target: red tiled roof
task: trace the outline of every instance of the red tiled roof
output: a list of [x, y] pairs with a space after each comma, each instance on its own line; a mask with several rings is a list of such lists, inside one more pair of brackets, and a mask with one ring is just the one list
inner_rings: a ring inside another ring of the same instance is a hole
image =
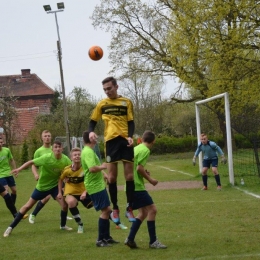
[[[0, 97], [3, 96], [26, 97], [27, 96], [52, 95], [54, 94], [54, 90], [52, 89], [46, 84], [35, 74], [28, 74], [30, 75], [24, 77], [20, 75], [14, 75], [0, 76]], [[5, 91], [9, 91], [8, 92], [3, 94], [1, 90], [4, 86], [5, 88], [6, 86]]]

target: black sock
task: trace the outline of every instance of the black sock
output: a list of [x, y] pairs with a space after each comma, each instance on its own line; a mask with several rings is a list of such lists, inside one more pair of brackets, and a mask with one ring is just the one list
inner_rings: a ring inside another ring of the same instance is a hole
[[98, 241], [102, 240], [104, 239], [104, 235], [106, 232], [107, 220], [105, 219], [99, 218], [98, 223]]
[[70, 211], [72, 215], [76, 222], [77, 223], [80, 225], [82, 225], [82, 223], [79, 211], [77, 207], [73, 207], [75, 208], [69, 208]]
[[220, 177], [218, 173], [216, 176], [215, 174], [215, 178], [217, 185], [217, 186], [221, 186]]
[[67, 211], [62, 211], [61, 209], [60, 218], [61, 216], [61, 221], [60, 226], [62, 227], [66, 226], [67, 216]]
[[135, 187], [134, 181], [126, 181], [126, 192], [128, 207], [132, 208], [134, 199], [134, 195]]
[[40, 201], [39, 200], [34, 210], [31, 214], [35, 216], [39, 213], [39, 211], [46, 205], [44, 204]]
[[15, 218], [11, 224], [9, 226], [13, 228], [15, 228], [19, 223], [22, 219], [24, 215], [25, 214], [20, 214], [22, 213], [18, 212]]
[[11, 193], [11, 197], [14, 205], [15, 205], [17, 196], [16, 194]]
[[147, 221], [147, 226], [150, 239], [150, 244], [154, 243], [157, 239], [156, 236], [156, 234], [155, 221]]
[[137, 217], [135, 222], [132, 222], [132, 224], [128, 238], [130, 241], [134, 241], [136, 235], [142, 223], [143, 222], [139, 219]]
[[7, 207], [14, 217], [16, 216], [17, 210], [9, 193], [7, 193], [3, 198], [5, 201], [5, 203]]
[[207, 185], [208, 175], [202, 175], [203, 185], [207, 187]]
[[118, 209], [118, 206], [117, 201], [118, 203], [117, 196], [117, 182], [113, 183], [110, 183], [108, 184], [110, 197], [111, 201], [111, 202], [113, 205], [113, 209]]

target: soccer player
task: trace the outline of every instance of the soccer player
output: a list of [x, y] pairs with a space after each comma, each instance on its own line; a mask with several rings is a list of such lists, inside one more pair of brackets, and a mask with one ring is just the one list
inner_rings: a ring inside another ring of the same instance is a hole
[[[50, 131], [46, 130], [45, 130], [43, 131], [42, 132], [41, 137], [43, 144], [42, 146], [35, 151], [34, 155], [34, 159], [38, 158], [41, 156], [52, 152], [51, 141], [51, 135]], [[28, 221], [29, 219], [29, 223], [34, 224], [36, 216], [43, 207], [44, 207], [51, 197], [51, 195], [47, 195], [44, 199], [38, 201], [34, 210], [30, 215]], [[37, 167], [33, 164], [31, 167], [32, 172], [36, 181], [38, 181], [39, 177], [39, 175]]]
[[49, 194], [60, 204], [61, 208], [61, 212], [60, 214], [61, 218], [60, 229], [69, 231], [73, 229], [66, 226], [67, 214], [68, 210], [68, 206], [62, 196], [60, 199], [57, 197], [58, 193], [58, 183], [60, 175], [63, 169], [67, 166], [71, 164], [71, 161], [66, 155], [62, 154], [62, 145], [60, 141], [54, 141], [52, 148], [52, 152], [44, 155], [38, 158], [28, 161], [18, 168], [13, 170], [12, 172], [16, 177], [20, 171], [34, 164], [36, 166], [40, 167], [40, 176], [38, 181], [36, 187], [31, 196], [26, 204], [22, 206], [14, 220], [9, 226], [6, 230], [3, 235], [4, 237], [8, 237], [11, 233], [13, 229], [17, 226], [25, 214], [35, 205], [37, 201], [43, 199]]
[[96, 243], [96, 247], [107, 247], [117, 243], [110, 235], [110, 224], [109, 219], [111, 211], [109, 199], [103, 175], [101, 171], [106, 169], [106, 162], [100, 165], [100, 161], [93, 149], [96, 143], [96, 140], [91, 141], [89, 138], [89, 132], [85, 131], [83, 134], [84, 147], [81, 154], [81, 159], [82, 167], [84, 171], [84, 182], [86, 189], [92, 200], [96, 211], [101, 211], [98, 223], [98, 237]]
[[221, 156], [221, 162], [225, 164], [227, 163], [227, 161], [222, 150], [215, 142], [211, 141], [209, 141], [207, 136], [204, 132], [200, 135], [200, 139], [201, 143], [198, 146], [195, 152], [195, 154], [193, 158], [193, 164], [195, 167], [196, 163], [196, 158], [199, 154], [201, 151], [204, 155], [203, 162], [202, 176], [203, 186], [202, 190], [206, 190], [208, 189], [208, 185], [207, 180], [208, 182], [208, 177], [207, 173], [209, 168], [211, 164], [212, 166], [212, 171], [215, 177], [215, 179], [217, 186], [217, 190], [221, 190], [221, 185], [220, 178], [217, 167], [218, 165], [218, 154], [222, 155]]
[[107, 97], [99, 102], [93, 111], [89, 125], [90, 139], [92, 141], [97, 140], [97, 135], [93, 132], [98, 121], [102, 118], [105, 124], [104, 136], [105, 142], [106, 160], [109, 179], [108, 182], [110, 197], [113, 207], [113, 211], [110, 216], [115, 223], [120, 223], [119, 212], [119, 208], [117, 202], [117, 186], [118, 164], [119, 160], [123, 162], [125, 181], [126, 179], [126, 193], [127, 201], [126, 216], [130, 222], [135, 221], [135, 220], [132, 210], [134, 188], [133, 171], [133, 160], [134, 156], [133, 149], [133, 139], [132, 139], [134, 131], [133, 105], [130, 100], [117, 94], [118, 87], [116, 79], [112, 77], [108, 77], [102, 81], [103, 89], [107, 96]]
[[1, 157], [0, 164], [0, 183], [9, 193], [9, 187], [11, 191], [11, 195], [10, 193], [14, 206], [16, 202], [17, 193], [16, 184], [13, 176], [10, 174], [11, 170], [16, 168], [16, 164], [11, 152], [9, 148], [5, 147], [3, 147], [3, 140], [1, 136], [0, 139], [0, 159]]
[[150, 154], [150, 150], [153, 145], [155, 141], [155, 136], [153, 132], [149, 131], [145, 131], [142, 137], [142, 143], [134, 148], [134, 172], [135, 190], [134, 195], [133, 210], [138, 209], [138, 214], [135, 222], [133, 222], [128, 236], [124, 243], [131, 248], [138, 248], [134, 240], [137, 233], [144, 219], [147, 219], [147, 227], [150, 239], [149, 243], [149, 247], [155, 249], [164, 249], [168, 247], [164, 245], [157, 240], [156, 231], [155, 221], [157, 210], [155, 205], [151, 197], [147, 191], [145, 187], [144, 180], [145, 179], [154, 186], [157, 185], [158, 181], [150, 176], [150, 172], [145, 169], [146, 164]]
[[[71, 150], [70, 154], [72, 162], [72, 165], [67, 166], [63, 171], [60, 177], [59, 184], [58, 183], [59, 191], [58, 198], [65, 197], [65, 200], [73, 217], [78, 225], [78, 229], [77, 233], [84, 233], [83, 224], [80, 215], [80, 213], [77, 206], [79, 201], [83, 204], [84, 207], [89, 208], [93, 207], [93, 204], [88, 193], [86, 191], [84, 183], [84, 172], [81, 166], [81, 149], [76, 147]], [[62, 189], [64, 180], [65, 181], [64, 192], [62, 196]]]

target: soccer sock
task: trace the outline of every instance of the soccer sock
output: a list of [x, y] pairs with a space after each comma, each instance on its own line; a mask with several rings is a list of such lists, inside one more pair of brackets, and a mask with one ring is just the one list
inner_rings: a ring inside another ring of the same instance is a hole
[[23, 214], [19, 212], [18, 212], [15, 218], [11, 224], [9, 225], [12, 229], [16, 227], [23, 218], [24, 214]]
[[17, 210], [15, 206], [9, 193], [7, 193], [3, 198], [5, 201], [5, 203], [7, 207], [14, 217], [15, 217], [15, 216], [17, 212]]
[[17, 195], [12, 193], [11, 192], [11, 196], [14, 206], [16, 202], [16, 199]]
[[35, 216], [39, 213], [39, 211], [46, 205], [44, 204], [40, 201], [39, 200], [34, 210], [31, 214]]
[[104, 235], [104, 239], [106, 239], [106, 240], [111, 238], [110, 235], [110, 223], [109, 219], [104, 219], [105, 223]]
[[157, 239], [156, 236], [156, 234], [155, 221], [147, 221], [147, 226], [150, 239], [150, 244], [154, 243]]
[[104, 240], [104, 235], [106, 232], [107, 224], [107, 220], [105, 219], [99, 218], [98, 223], [98, 241], [102, 240], [103, 238]]
[[70, 211], [72, 215], [76, 222], [77, 223], [80, 225], [82, 225], [82, 223], [79, 211], [77, 207], [72, 207], [74, 208], [69, 208]]
[[215, 174], [215, 178], [217, 185], [217, 186], [221, 186], [220, 177], [218, 173], [216, 176]]
[[117, 182], [113, 183], [110, 183], [108, 184], [110, 197], [111, 201], [113, 205], [113, 209], [118, 209], [117, 198]]
[[135, 187], [134, 181], [126, 181], [126, 193], [128, 206], [127, 209], [128, 207], [132, 208], [134, 199], [134, 195]]
[[208, 187], [207, 186], [208, 175], [202, 175], [202, 179], [204, 186]]
[[139, 219], [137, 217], [135, 222], [132, 222], [132, 226], [131, 227], [128, 238], [130, 241], [134, 241], [136, 235], [142, 223], [143, 222]]
[[60, 218], [61, 216], [61, 221], [60, 226], [62, 227], [66, 226], [67, 215], [67, 211], [62, 211], [61, 209]]

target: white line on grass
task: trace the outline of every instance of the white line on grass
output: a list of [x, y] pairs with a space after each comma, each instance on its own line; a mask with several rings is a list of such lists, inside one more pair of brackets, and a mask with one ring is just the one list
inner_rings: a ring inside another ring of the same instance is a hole
[[250, 257], [259, 257], [260, 255], [260, 253], [255, 253], [257, 254], [241, 254], [233, 255], [213, 256], [198, 257], [194, 258], [185, 258], [182, 260], [190, 260], [194, 259], [198, 260], [215, 259], [235, 259], [242, 258], [244, 259]]
[[237, 189], [245, 193], [246, 194], [254, 197], [260, 199], [260, 195], [255, 194], [251, 192], [241, 189], [238, 187], [234, 187]]
[[194, 177], [194, 175], [181, 171], [176, 170], [166, 167], [158, 165], [154, 165], [150, 163], [148, 163], [149, 165], [156, 166], [160, 168], [162, 168], [172, 172], [176, 172], [186, 175], [193, 177]]

